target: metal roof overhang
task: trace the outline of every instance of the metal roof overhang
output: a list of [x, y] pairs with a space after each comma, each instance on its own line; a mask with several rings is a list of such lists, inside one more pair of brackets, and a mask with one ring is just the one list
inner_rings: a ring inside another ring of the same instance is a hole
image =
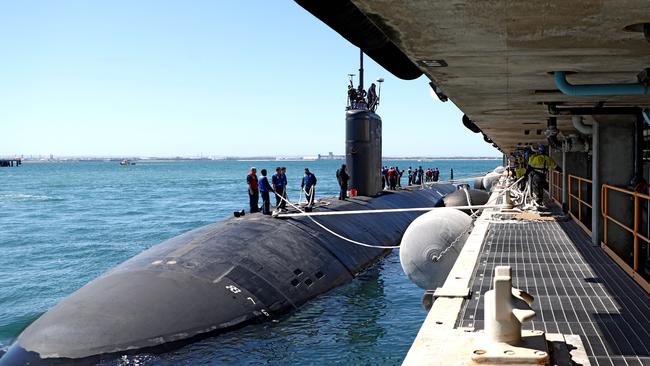
[[[570, 82], [576, 84], [599, 83], [633, 83], [640, 71], [650, 66], [650, 44], [641, 32], [630, 32], [628, 26], [650, 22], [650, 0], [565, 0], [529, 1], [491, 0], [480, 1], [464, 0], [397, 1], [389, 0], [295, 0], [302, 6], [364, 51], [377, 62], [396, 76], [405, 79], [414, 79], [423, 73], [462, 110], [485, 134], [506, 152], [524, 144], [543, 143], [549, 103], [574, 107], [593, 107], [599, 105], [618, 107], [650, 107], [650, 95], [628, 96], [568, 96], [561, 93], [554, 83], [552, 71], [572, 71], [577, 73], [568, 77]], [[558, 129], [565, 135], [576, 133], [568, 116], [558, 116]], [[444, 60], [447, 67], [426, 67], [427, 60]]]

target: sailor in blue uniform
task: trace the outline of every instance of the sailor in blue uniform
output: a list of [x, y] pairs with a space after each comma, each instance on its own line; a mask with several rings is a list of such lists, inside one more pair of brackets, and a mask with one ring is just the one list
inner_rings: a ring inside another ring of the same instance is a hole
[[307, 205], [310, 209], [314, 204], [315, 192], [315, 186], [317, 182], [316, 176], [310, 172], [308, 168], [305, 168], [304, 171], [305, 175], [304, 175], [302, 180], [301, 187], [304, 191], [306, 196], [307, 201]]
[[267, 170], [262, 168], [261, 173], [261, 177], [259, 180], [259, 191], [262, 197], [262, 213], [265, 215], [271, 215], [270, 206], [270, 191], [272, 191], [272, 187], [270, 185], [268, 181], [267, 174]]
[[282, 168], [277, 166], [276, 172], [272, 177], [272, 188], [275, 193], [276, 201], [276, 208], [279, 210], [285, 209], [286, 203], [283, 199], [285, 196], [286, 184], [283, 178]]
[[344, 200], [347, 198], [347, 194], [349, 177], [347, 170], [346, 164], [342, 164], [341, 168], [336, 172], [336, 176], [340, 187], [339, 200]]
[[284, 188], [284, 192], [283, 195], [284, 199], [282, 203], [282, 208], [285, 209], [286, 209], [287, 197], [287, 191], [288, 185], [286, 173], [286, 167], [282, 167], [281, 170], [281, 180], [283, 184]]

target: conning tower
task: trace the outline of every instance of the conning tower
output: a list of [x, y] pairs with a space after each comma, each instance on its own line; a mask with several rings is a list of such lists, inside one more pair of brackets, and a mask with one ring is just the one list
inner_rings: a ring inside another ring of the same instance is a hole
[[[357, 91], [350, 98], [346, 114], [346, 162], [350, 176], [350, 188], [356, 190], [359, 196], [376, 196], [382, 191], [380, 174], [382, 158], [382, 121], [379, 115], [374, 112], [378, 103], [378, 98], [368, 93], [368, 98], [366, 102], [363, 81], [363, 51], [360, 52], [359, 85]], [[377, 79], [380, 84], [384, 79]]]
[[381, 168], [382, 146], [382, 121], [379, 115], [371, 111], [354, 109], [346, 111], [346, 162], [350, 173], [350, 188], [356, 189], [358, 195], [365, 196], [374, 196], [380, 193], [382, 189], [380, 173]]

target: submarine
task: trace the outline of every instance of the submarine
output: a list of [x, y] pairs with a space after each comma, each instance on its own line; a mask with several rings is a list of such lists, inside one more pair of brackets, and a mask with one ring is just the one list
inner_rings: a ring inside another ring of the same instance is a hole
[[[64, 299], [29, 325], [0, 359], [0, 366], [17, 365], [86, 365], [114, 359], [121, 355], [148, 352], [162, 352], [255, 322], [269, 320], [294, 311], [311, 299], [351, 280], [389, 253], [387, 246], [398, 246], [408, 226], [423, 212], [408, 211], [387, 213], [285, 218], [266, 216], [258, 213], [232, 218], [192, 230], [150, 248], [103, 274]], [[382, 119], [372, 110], [359, 108], [346, 110], [346, 162], [350, 172], [350, 185], [359, 195], [345, 200], [331, 199], [328, 204], [317, 207], [313, 211], [344, 211], [434, 207], [464, 205], [477, 193], [461, 194], [453, 184], [436, 184], [429, 187], [414, 187], [385, 192], [380, 184]], [[356, 245], [350, 241], [371, 243], [372, 247]]]

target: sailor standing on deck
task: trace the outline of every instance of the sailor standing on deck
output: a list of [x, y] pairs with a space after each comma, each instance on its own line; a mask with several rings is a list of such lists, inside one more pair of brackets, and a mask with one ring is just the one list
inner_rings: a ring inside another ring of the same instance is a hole
[[271, 215], [270, 206], [270, 191], [272, 191], [272, 187], [270, 185], [268, 181], [267, 174], [267, 170], [262, 168], [261, 173], [262, 176], [259, 181], [259, 190], [261, 194], [263, 203], [262, 204], [262, 213], [265, 215]]
[[543, 194], [546, 184], [546, 175], [549, 169], [553, 169], [556, 165], [554, 160], [546, 154], [546, 149], [544, 145], [540, 145], [537, 152], [529, 157], [528, 164], [528, 168], [527, 172], [530, 179], [531, 179], [532, 193], [535, 200], [538, 205], [543, 205]]
[[389, 189], [390, 190], [394, 190], [396, 189], [396, 185], [397, 173], [394, 167], [391, 166], [388, 170], [386, 175], [388, 183]]
[[250, 212], [252, 213], [259, 212], [259, 200], [258, 179], [256, 173], [256, 168], [252, 167], [246, 178], [248, 186], [249, 201], [250, 207]]
[[340, 186], [339, 200], [344, 200], [347, 198], [347, 194], [348, 186], [349, 176], [347, 172], [346, 164], [342, 164], [340, 169], [336, 171], [336, 175], [338, 182]]
[[310, 209], [314, 204], [315, 192], [315, 186], [317, 182], [316, 176], [310, 172], [308, 168], [305, 168], [304, 171], [305, 175], [303, 177], [301, 185], [301, 189], [303, 189], [305, 193], [307, 201], [307, 205]]
[[395, 168], [397, 175], [396, 179], [397, 181], [397, 187], [401, 188], [401, 178], [404, 172], [404, 170], [400, 170], [398, 166], [395, 167]]
[[376, 110], [377, 104], [378, 99], [376, 89], [376, 85], [373, 83], [371, 83], [370, 87], [369, 87], [367, 96], [368, 102], [368, 108], [369, 110], [374, 112]]
[[272, 177], [272, 182], [271, 186], [275, 194], [276, 201], [276, 205], [275, 205], [278, 210], [281, 210], [285, 208], [285, 202], [283, 198], [285, 194], [286, 186], [282, 177], [282, 168], [277, 166], [276, 172]]
[[286, 209], [287, 195], [287, 189], [288, 183], [286, 175], [286, 167], [281, 167], [281, 179], [284, 187], [284, 191], [283, 195], [284, 199], [281, 205], [282, 207], [282, 209]]
[[349, 109], [356, 109], [357, 93], [356, 89], [352, 85], [348, 85], [348, 92], [347, 90], [348, 96], [348, 103]]

